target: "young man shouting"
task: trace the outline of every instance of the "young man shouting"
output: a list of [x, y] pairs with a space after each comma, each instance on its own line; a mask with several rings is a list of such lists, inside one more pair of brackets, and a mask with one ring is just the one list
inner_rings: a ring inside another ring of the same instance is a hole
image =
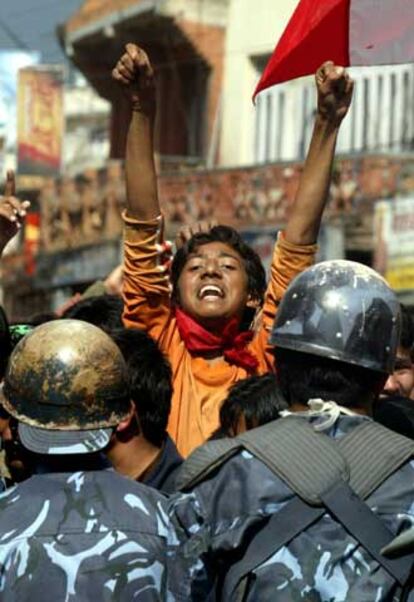
[[[290, 281], [313, 262], [320, 223], [328, 192], [332, 162], [340, 124], [350, 105], [353, 83], [343, 69], [327, 62], [317, 71], [316, 78], [318, 108], [312, 140], [296, 197], [285, 231], [278, 239], [273, 258], [270, 281], [266, 289], [264, 270], [256, 253], [246, 245], [234, 229], [220, 225], [207, 231], [200, 226], [189, 232], [173, 261], [170, 277], [162, 259], [163, 245], [163, 219], [158, 197], [153, 155], [153, 135], [156, 110], [154, 71], [145, 52], [134, 44], [129, 44], [113, 71], [113, 77], [125, 90], [131, 99], [132, 115], [128, 136], [126, 159], [127, 199], [125, 243], [124, 324], [144, 329], [157, 340], [161, 348], [169, 357], [173, 369], [174, 393], [168, 430], [184, 456], [206, 440], [219, 424], [220, 403], [233, 383], [249, 375], [267, 373], [272, 367], [272, 356], [267, 345], [268, 333], [274, 319], [278, 305]], [[254, 331], [249, 330], [248, 321], [261, 308], [261, 316]]]

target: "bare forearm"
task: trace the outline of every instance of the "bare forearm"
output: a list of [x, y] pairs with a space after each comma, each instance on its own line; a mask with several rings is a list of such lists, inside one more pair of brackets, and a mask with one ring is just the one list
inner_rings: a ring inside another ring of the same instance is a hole
[[331, 174], [337, 136], [340, 126], [318, 115], [316, 119], [313, 133], [298, 190], [292, 210], [285, 232], [285, 237], [288, 242], [295, 244], [312, 244], [316, 242], [324, 209], [328, 199]]
[[127, 213], [129, 216], [139, 220], [152, 220], [160, 214], [157, 186], [157, 181], [154, 161], [153, 144], [153, 132], [154, 118], [142, 112], [133, 111], [127, 139], [126, 158]]

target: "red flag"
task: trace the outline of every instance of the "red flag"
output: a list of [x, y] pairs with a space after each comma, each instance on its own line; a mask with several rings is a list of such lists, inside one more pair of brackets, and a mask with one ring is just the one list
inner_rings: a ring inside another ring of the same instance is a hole
[[300, 0], [300, 1], [270, 59], [255, 90], [254, 97], [262, 90], [278, 83], [313, 73], [324, 62], [328, 60], [343, 66], [404, 63], [414, 61], [414, 37], [412, 33], [414, 25], [413, 0]]

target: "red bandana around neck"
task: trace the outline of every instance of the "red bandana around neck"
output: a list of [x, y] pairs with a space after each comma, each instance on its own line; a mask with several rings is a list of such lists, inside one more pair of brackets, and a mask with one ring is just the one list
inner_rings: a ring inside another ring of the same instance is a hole
[[258, 359], [245, 347], [253, 338], [254, 332], [250, 330], [239, 332], [239, 324], [236, 318], [230, 319], [224, 327], [221, 335], [216, 335], [208, 331], [182, 310], [175, 307], [175, 315], [180, 335], [189, 351], [202, 354], [208, 352], [222, 352], [225, 359], [230, 363], [243, 368], [250, 373], [254, 373], [258, 367]]

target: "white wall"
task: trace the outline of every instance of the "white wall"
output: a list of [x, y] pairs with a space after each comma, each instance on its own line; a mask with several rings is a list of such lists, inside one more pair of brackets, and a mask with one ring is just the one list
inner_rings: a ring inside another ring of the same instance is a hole
[[95, 91], [87, 84], [65, 89], [65, 132], [63, 148], [63, 165], [65, 173], [72, 175], [79, 173], [89, 167], [102, 167], [106, 162], [109, 156], [109, 129], [110, 107], [109, 103], [97, 95]]
[[[411, 149], [414, 136], [414, 65], [402, 65], [359, 67], [348, 69], [355, 82], [352, 105], [340, 131], [337, 147], [338, 154], [369, 152], [373, 153], [392, 152], [400, 153]], [[257, 103], [256, 129], [253, 140], [254, 152], [253, 163], [262, 163], [278, 161], [303, 159], [308, 147], [312, 131], [316, 106], [316, 92], [313, 78], [304, 78], [269, 88], [260, 94]]]
[[253, 164], [254, 158], [255, 109], [252, 103], [252, 96], [259, 74], [251, 58], [271, 54], [299, 0], [231, 0], [228, 23], [222, 104], [220, 151], [220, 165], [225, 166], [235, 166]]
[[[254, 58], [263, 57], [271, 54], [297, 4], [297, 0], [231, 0], [227, 35], [221, 119], [220, 166], [242, 166], [275, 161], [302, 160], [306, 154], [313, 126], [313, 118], [316, 105], [316, 94], [313, 76], [297, 79], [265, 90], [257, 97], [256, 108], [252, 103], [252, 95], [264, 64], [259, 68]], [[411, 148], [414, 137], [414, 65], [394, 65], [377, 67], [358, 67], [349, 70], [355, 81], [354, 99], [349, 113], [341, 129], [337, 149], [340, 154], [367, 152], [403, 152]]]

